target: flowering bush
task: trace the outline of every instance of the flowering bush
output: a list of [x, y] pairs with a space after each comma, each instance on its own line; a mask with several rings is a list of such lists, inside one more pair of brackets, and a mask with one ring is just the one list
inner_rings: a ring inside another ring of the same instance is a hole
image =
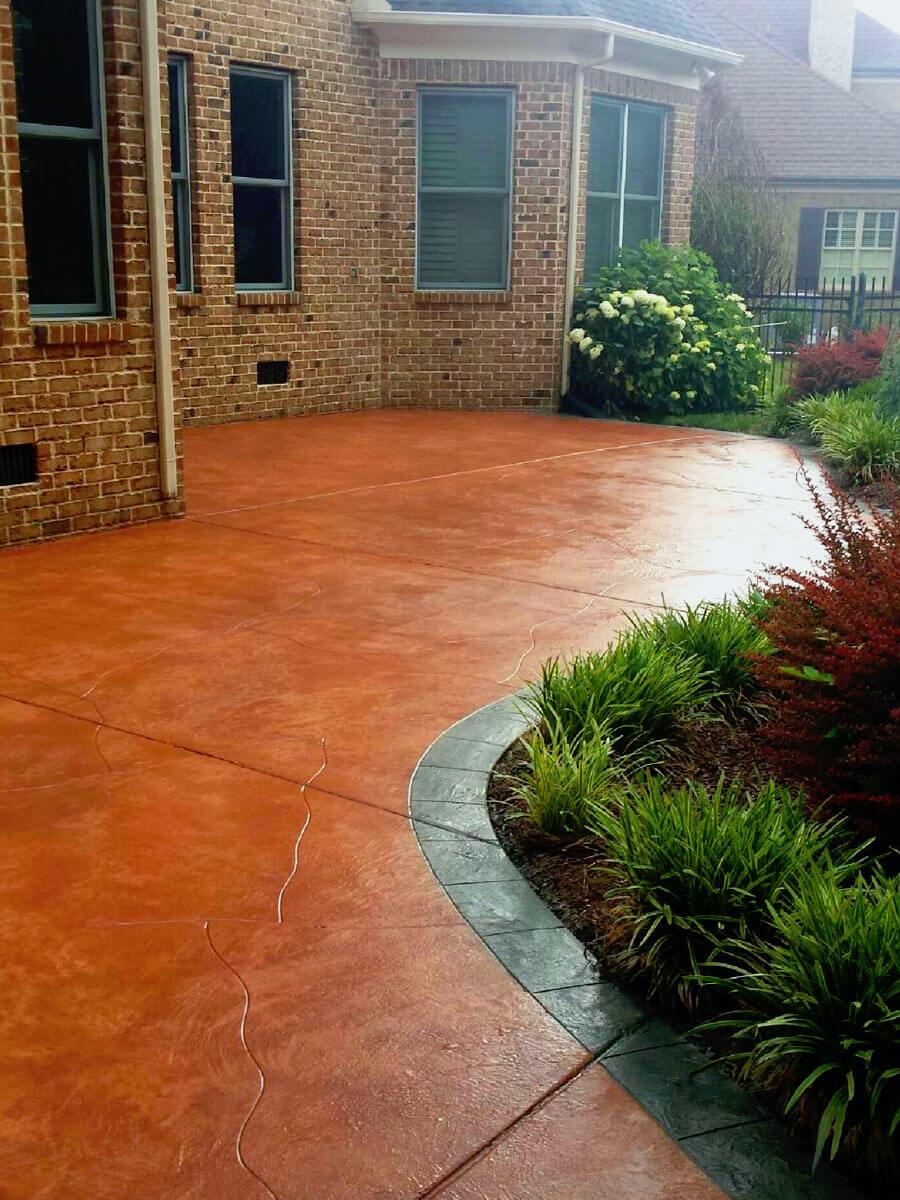
[[851, 388], [878, 375], [888, 340], [887, 330], [878, 329], [871, 332], [857, 332], [851, 338], [820, 342], [800, 349], [795, 359], [790, 388], [792, 397], [799, 398], [814, 394], [822, 395]]
[[769, 359], [760, 344], [742, 296], [730, 292], [719, 281], [710, 258], [689, 248], [672, 249], [645, 242], [638, 250], [624, 250], [617, 265], [601, 272], [595, 285], [583, 292], [576, 305], [574, 327], [570, 334], [573, 345], [573, 383], [580, 394], [597, 400], [608, 410], [644, 415], [682, 414], [691, 411], [736, 410], [753, 406], [760, 397]]

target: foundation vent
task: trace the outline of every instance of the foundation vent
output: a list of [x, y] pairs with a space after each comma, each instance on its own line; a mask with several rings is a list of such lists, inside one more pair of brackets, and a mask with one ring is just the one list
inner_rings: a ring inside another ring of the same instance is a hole
[[37, 481], [37, 458], [35, 443], [0, 445], [0, 487], [32, 483]]
[[258, 386], [287, 384], [289, 380], [289, 364], [287, 360], [257, 361], [257, 382]]

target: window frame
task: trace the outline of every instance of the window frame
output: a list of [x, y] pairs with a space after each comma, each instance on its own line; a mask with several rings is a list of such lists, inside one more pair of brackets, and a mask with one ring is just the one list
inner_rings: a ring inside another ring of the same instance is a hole
[[[618, 220], [616, 253], [623, 248], [623, 242], [626, 201], [637, 201], [658, 204], [658, 219], [656, 229], [656, 241], [662, 238], [666, 197], [666, 166], [670, 109], [663, 105], [617, 98], [598, 93], [592, 93], [590, 99], [591, 120], [588, 135], [588, 159], [586, 177], [589, 186], [590, 178], [590, 160], [595, 108], [601, 106], [618, 109], [620, 114], [619, 138], [620, 148], [618, 167], [618, 188], [616, 192], [597, 192], [585, 187], [585, 229], [583, 266], [586, 275], [587, 269], [589, 204], [591, 200], [614, 200], [618, 206]], [[629, 136], [629, 113], [636, 109], [647, 110], [661, 117], [661, 127], [659, 169], [659, 189], [656, 196], [626, 192]]]
[[93, 274], [96, 302], [91, 305], [76, 303], [32, 303], [29, 295], [29, 309], [32, 316], [48, 319], [69, 319], [76, 317], [115, 318], [116, 312], [112, 265], [113, 256], [110, 203], [105, 75], [100, 0], [82, 0], [85, 6], [88, 35], [88, 66], [90, 74], [91, 127], [49, 125], [41, 123], [17, 121], [17, 137], [20, 143], [23, 139], [44, 139], [50, 141], [78, 141], [91, 143], [90, 200], [91, 225], [93, 232]]
[[[820, 248], [820, 274], [824, 283], [830, 277], [835, 285], [838, 278], [836, 272], [828, 270], [824, 255], [829, 254], [852, 254], [853, 266], [849, 273], [840, 277], [845, 280], [856, 278], [865, 273], [869, 276], [872, 272], [860, 266], [860, 257], [865, 253], [879, 252], [891, 256], [884, 278], [893, 278], [898, 243], [898, 228], [900, 224], [900, 213], [897, 209], [874, 208], [827, 208], [823, 210], [822, 233]], [[865, 247], [863, 243], [865, 216], [876, 214], [876, 239], [881, 230], [881, 217], [889, 215], [893, 218], [892, 231], [892, 245], [888, 248], [879, 246]], [[840, 245], [841, 234], [844, 227], [843, 217], [850, 212], [855, 215], [854, 243], [852, 247]], [[829, 231], [828, 218], [833, 215], [837, 216], [837, 246], [828, 246], [826, 242]]]
[[[463, 292], [505, 293], [511, 289], [514, 217], [515, 183], [515, 143], [517, 92], [514, 87], [473, 86], [421, 86], [417, 88], [416, 144], [415, 165], [416, 202], [415, 237], [415, 291], [420, 292]], [[425, 99], [428, 95], [453, 96], [469, 96], [474, 94], [502, 96], [506, 102], [506, 128], [507, 184], [504, 189], [423, 187], [421, 182], [424, 160], [422, 150], [423, 114]], [[468, 283], [424, 283], [421, 276], [421, 198], [424, 194], [462, 196], [502, 196], [506, 199], [504, 229], [506, 245], [503, 257], [503, 273], [501, 282], [484, 284]]]
[[[285, 156], [285, 177], [281, 179], [261, 179], [231, 175], [232, 193], [232, 242], [235, 253], [235, 276], [234, 285], [236, 293], [291, 292], [294, 288], [294, 177], [293, 134], [293, 78], [291, 72], [276, 68], [261, 67], [239, 63], [231, 63], [229, 69], [229, 132], [231, 132], [232, 108], [233, 100], [231, 82], [236, 75], [260, 77], [280, 81], [283, 99], [283, 129]], [[237, 242], [234, 223], [235, 207], [234, 200], [237, 187], [279, 189], [282, 195], [282, 279], [278, 281], [255, 281], [251, 283], [239, 283], [236, 278], [237, 270], [236, 254]]]
[[[173, 210], [173, 246], [176, 269], [175, 291], [180, 294], [191, 293], [195, 291], [193, 220], [189, 104], [189, 80], [190, 60], [187, 55], [172, 53], [167, 57], [167, 68], [170, 87], [169, 119], [170, 139], [172, 127], [172, 70], [174, 72], [179, 101], [179, 113], [180, 117], [178, 135], [181, 146], [182, 170], [176, 171], [174, 162], [170, 162], [170, 176]], [[177, 281], [180, 269], [181, 281]]]

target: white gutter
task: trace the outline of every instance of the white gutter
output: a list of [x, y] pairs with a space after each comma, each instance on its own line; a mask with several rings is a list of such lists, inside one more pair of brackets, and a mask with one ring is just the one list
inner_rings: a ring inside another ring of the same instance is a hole
[[142, 50], [143, 102], [147, 182], [151, 293], [155, 357], [159, 447], [160, 489], [164, 500], [176, 497], [178, 489], [176, 450], [174, 389], [172, 362], [165, 185], [163, 155], [160, 59], [157, 0], [139, 0]]
[[528, 32], [541, 36], [550, 33], [574, 34], [576, 39], [590, 34], [611, 35], [620, 39], [686, 55], [697, 61], [709, 61], [738, 66], [743, 60], [741, 55], [719, 48], [597, 17], [455, 12], [401, 11], [389, 8], [386, 0], [354, 0], [351, 11], [355, 22], [371, 28], [420, 28], [424, 30], [459, 29]]
[[[578, 260], [578, 243], [581, 184], [582, 147], [584, 123], [585, 81], [586, 67], [576, 66], [573, 93], [572, 141], [569, 181], [567, 254], [566, 259], [561, 385], [560, 396], [564, 397], [568, 394], [570, 386], [572, 345], [569, 336], [573, 318]], [[615, 38], [609, 34], [605, 57], [593, 65], [600, 66], [613, 57], [615, 46]]]

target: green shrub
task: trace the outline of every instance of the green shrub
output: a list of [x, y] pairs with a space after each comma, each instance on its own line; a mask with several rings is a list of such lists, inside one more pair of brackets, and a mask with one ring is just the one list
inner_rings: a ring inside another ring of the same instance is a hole
[[573, 383], [577, 391], [596, 400], [609, 411], [658, 416], [683, 414], [692, 411], [735, 411], [751, 407], [761, 395], [768, 361], [742, 298], [720, 283], [710, 258], [688, 247], [673, 249], [646, 242], [638, 249], [623, 249], [618, 264], [601, 272], [593, 286], [585, 290], [577, 301], [573, 331]]
[[549, 729], [541, 726], [525, 744], [529, 762], [522, 772], [510, 777], [511, 791], [523, 803], [532, 822], [543, 832], [552, 836], [579, 834], [586, 830], [591, 812], [612, 803], [624, 786], [627, 774], [639, 764], [635, 758], [617, 751], [615, 739], [604, 727], [596, 725], [571, 741], [557, 724]]
[[873, 403], [857, 402], [855, 407], [848, 408], [842, 419], [823, 422], [819, 438], [825, 460], [838, 467], [852, 483], [870, 483], [881, 477], [900, 475], [900, 417], [887, 417], [878, 412]]
[[699, 1006], [706, 976], [731, 961], [736, 947], [771, 934], [773, 915], [793, 885], [817, 862], [827, 861], [832, 852], [845, 862], [838, 822], [813, 822], [805, 819], [803, 800], [772, 781], [747, 794], [741, 784], [720, 782], [713, 791], [693, 782], [673, 789], [662, 779], [647, 773], [627, 791], [619, 805], [596, 809], [592, 827], [605, 842], [608, 861], [605, 870], [623, 944], [616, 956], [628, 972], [646, 977], [654, 993], [675, 994], [689, 1010]]
[[861, 402], [857, 398], [855, 389], [850, 392], [835, 391], [824, 394], [813, 394], [805, 397], [792, 405], [790, 415], [790, 426], [797, 432], [813, 441], [818, 442], [821, 438], [823, 430], [846, 420], [848, 414], [856, 410]]
[[759, 628], [747, 603], [725, 601], [715, 603], [704, 603], [694, 608], [687, 606], [683, 611], [669, 610], [649, 618], [632, 618], [633, 628], [654, 644], [697, 659], [702, 666], [711, 702], [732, 710], [751, 705], [758, 690], [753, 660], [772, 651], [769, 639]]
[[765, 436], [782, 438], [787, 437], [791, 430], [791, 418], [792, 408], [789, 401], [787, 390], [780, 386], [777, 390], [765, 393], [759, 401], [755, 411], [758, 419], [759, 431]]
[[672, 737], [683, 720], [698, 713], [709, 699], [711, 687], [701, 663], [649, 640], [636, 630], [626, 632], [606, 651], [577, 656], [568, 663], [553, 659], [544, 665], [540, 681], [530, 686], [525, 702], [538, 721], [548, 730], [558, 729], [572, 742], [599, 723], [628, 748], [648, 745]]
[[891, 416], [900, 416], [900, 334], [895, 334], [889, 342], [882, 361], [880, 376], [878, 382], [880, 386], [879, 397], [879, 403], [884, 413]]
[[725, 1028], [748, 1048], [737, 1055], [744, 1078], [777, 1089], [786, 1099], [785, 1107], [816, 1127], [816, 1164], [827, 1148], [832, 1159], [841, 1148], [877, 1169], [897, 1169], [897, 1133], [900, 1128], [900, 878], [888, 878], [881, 874], [846, 885], [843, 874], [823, 866], [803, 871], [791, 885], [791, 903], [781, 911], [771, 910], [774, 938], [750, 950], [748, 965], [727, 983], [743, 1004], [745, 1010], [708, 1028]]

